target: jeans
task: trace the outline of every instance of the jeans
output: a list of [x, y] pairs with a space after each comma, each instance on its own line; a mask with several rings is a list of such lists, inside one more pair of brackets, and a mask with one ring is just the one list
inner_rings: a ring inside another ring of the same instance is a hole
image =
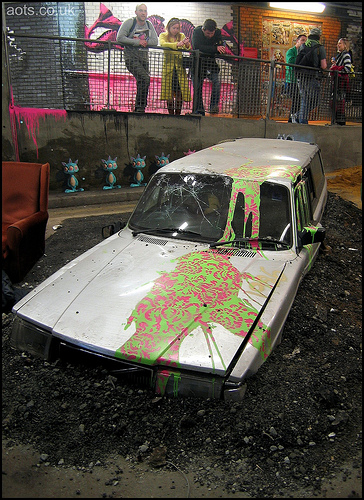
[[320, 95], [320, 82], [315, 78], [302, 76], [298, 81], [299, 90], [301, 99], [300, 103], [300, 107], [298, 116], [299, 120], [299, 123], [307, 124], [309, 112], [317, 107], [319, 103]]
[[199, 72], [197, 76], [197, 82], [195, 83], [194, 75], [192, 73], [192, 77], [194, 85], [194, 90], [196, 97], [196, 108], [194, 109], [194, 113], [204, 114], [205, 112], [203, 101], [203, 83], [205, 78], [209, 79], [212, 83], [212, 86], [210, 102], [210, 112], [214, 112], [219, 105], [220, 97], [220, 87], [219, 68], [213, 59], [211, 62], [207, 59], [200, 62], [199, 68]]
[[292, 100], [292, 104], [291, 106], [289, 122], [291, 121], [291, 116], [294, 115], [298, 118], [298, 114], [300, 107], [300, 95], [298, 85], [296, 82], [288, 82], [287, 85], [287, 93]]
[[135, 103], [135, 110], [145, 110], [147, 104], [147, 100], [150, 82], [148, 51], [142, 51], [132, 50], [130, 55], [125, 52], [124, 56], [125, 60], [125, 64], [129, 72], [136, 78], [137, 88]]

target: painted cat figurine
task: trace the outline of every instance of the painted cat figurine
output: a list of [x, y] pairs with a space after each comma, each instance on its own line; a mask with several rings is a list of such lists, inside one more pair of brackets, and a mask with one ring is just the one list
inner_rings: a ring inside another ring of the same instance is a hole
[[78, 160], [74, 161], [73, 163], [70, 157], [68, 163], [62, 162], [64, 166], [63, 171], [65, 175], [69, 177], [67, 181], [67, 184], [69, 188], [65, 190], [65, 193], [71, 193], [75, 192], [84, 191], [84, 189], [82, 188], [78, 188], [78, 179], [73, 175], [79, 171], [78, 164]]
[[104, 163], [103, 170], [107, 172], [106, 179], [105, 181], [107, 185], [102, 187], [105, 190], [117, 188], [121, 188], [121, 186], [117, 184], [116, 183], [116, 179], [117, 180], [113, 172], [115, 170], [118, 168], [117, 163], [116, 164], [117, 157], [116, 157], [112, 160], [110, 156], [109, 156], [107, 160], [102, 159], [102, 161], [103, 165]]
[[132, 166], [136, 171], [134, 175], [134, 183], [133, 183], [129, 186], [132, 187], [146, 186], [146, 183], [143, 183], [144, 177], [142, 172], [141, 169], [145, 168], [146, 165], [145, 160], [146, 156], [142, 157], [138, 154], [136, 158], [131, 157], [132, 165]]

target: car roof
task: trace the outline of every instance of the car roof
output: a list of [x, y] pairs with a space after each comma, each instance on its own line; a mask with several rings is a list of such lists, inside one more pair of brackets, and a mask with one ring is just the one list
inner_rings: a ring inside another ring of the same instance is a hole
[[224, 141], [174, 161], [157, 171], [161, 172], [223, 174], [235, 178], [247, 179], [261, 181], [277, 178], [284, 178], [293, 181], [301, 174], [302, 170], [310, 161], [319, 149], [317, 145], [298, 141], [275, 139], [253, 138], [241, 138]]

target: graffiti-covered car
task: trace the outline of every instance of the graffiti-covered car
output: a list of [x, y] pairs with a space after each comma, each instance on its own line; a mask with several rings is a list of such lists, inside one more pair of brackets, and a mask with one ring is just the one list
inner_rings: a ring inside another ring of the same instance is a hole
[[314, 262], [325, 232], [320, 223], [327, 197], [327, 188], [320, 152], [317, 145], [294, 141], [255, 138], [226, 141], [172, 162], [158, 170], [150, 180], [126, 226], [62, 268], [33, 290], [13, 307], [15, 317], [11, 340], [13, 346], [52, 360], [71, 351], [90, 353], [118, 363], [116, 372], [146, 382], [157, 394], [240, 399], [245, 392], [245, 379], [255, 373], [280, 341], [283, 327], [301, 281]]

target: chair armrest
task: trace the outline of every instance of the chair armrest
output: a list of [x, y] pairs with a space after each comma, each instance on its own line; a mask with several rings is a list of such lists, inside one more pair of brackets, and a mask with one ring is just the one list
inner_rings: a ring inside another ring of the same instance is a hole
[[10, 249], [14, 249], [17, 245], [20, 240], [26, 238], [32, 237], [36, 232], [39, 236], [39, 231], [45, 231], [46, 224], [48, 220], [48, 212], [38, 212], [25, 218], [10, 225], [7, 230], [7, 235], [8, 245]]

